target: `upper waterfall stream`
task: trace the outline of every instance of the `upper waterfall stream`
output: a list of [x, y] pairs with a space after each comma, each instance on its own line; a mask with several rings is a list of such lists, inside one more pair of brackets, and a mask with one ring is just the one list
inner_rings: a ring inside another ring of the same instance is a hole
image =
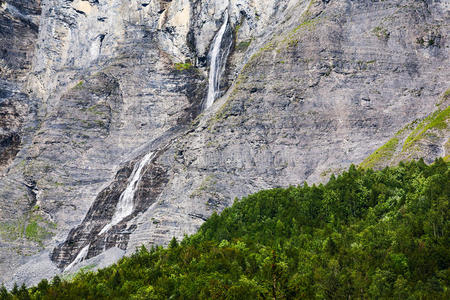
[[209, 53], [210, 59], [209, 81], [207, 99], [205, 107], [206, 109], [210, 107], [216, 99], [220, 91], [220, 82], [221, 76], [224, 70], [227, 58], [231, 45], [231, 41], [224, 46], [222, 46], [224, 38], [225, 33], [228, 26], [228, 11], [226, 10], [223, 17], [224, 21], [220, 29], [216, 35], [213, 41], [212, 46]]

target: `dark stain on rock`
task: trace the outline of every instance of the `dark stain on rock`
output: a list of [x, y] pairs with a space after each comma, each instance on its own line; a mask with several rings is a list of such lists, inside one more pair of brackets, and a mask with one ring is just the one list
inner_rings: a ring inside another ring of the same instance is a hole
[[2, 168], [2, 166], [6, 166], [10, 161], [12, 161], [20, 149], [21, 139], [19, 134], [17, 133], [9, 133], [11, 134], [4, 135], [0, 135], [0, 168]]

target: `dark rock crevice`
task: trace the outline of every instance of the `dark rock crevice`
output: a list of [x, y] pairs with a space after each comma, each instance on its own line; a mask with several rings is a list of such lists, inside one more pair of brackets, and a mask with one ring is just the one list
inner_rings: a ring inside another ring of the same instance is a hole
[[15, 132], [4, 135], [0, 135], [0, 170], [9, 164], [14, 158], [19, 151], [20, 150], [21, 138], [19, 134]]

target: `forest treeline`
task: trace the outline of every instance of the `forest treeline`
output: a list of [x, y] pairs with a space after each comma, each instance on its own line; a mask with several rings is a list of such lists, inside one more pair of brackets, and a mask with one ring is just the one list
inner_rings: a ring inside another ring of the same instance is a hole
[[422, 161], [405, 163], [378, 171], [357, 168], [352, 165], [349, 170], [338, 176], [332, 175], [328, 183], [310, 186], [305, 183], [301, 186], [261, 191], [237, 201], [219, 215], [213, 214], [197, 233], [180, 241], [173, 239], [167, 247], [142, 248], [130, 257], [125, 257], [110, 267], [93, 272], [81, 272], [68, 281], [56, 277], [50, 281], [44, 280], [34, 287], [17, 286], [9, 293], [4, 287], [0, 289], [0, 299], [369, 299], [450, 299], [450, 242], [449, 209], [450, 181], [449, 164], [439, 158], [434, 164], [428, 166]]

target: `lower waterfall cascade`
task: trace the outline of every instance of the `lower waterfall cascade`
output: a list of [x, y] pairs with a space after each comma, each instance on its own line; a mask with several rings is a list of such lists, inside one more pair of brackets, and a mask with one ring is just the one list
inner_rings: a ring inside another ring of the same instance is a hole
[[148, 152], [142, 159], [139, 163], [140, 164], [136, 163], [133, 170], [126, 188], [122, 193], [117, 204], [115, 212], [112, 218], [110, 223], [105, 226], [99, 233], [98, 235], [100, 235], [107, 231], [113, 226], [119, 223], [123, 219], [132, 213], [134, 205], [133, 204], [134, 196], [140, 180], [142, 176], [143, 169], [147, 164], [154, 156], [156, 152]]
[[87, 255], [89, 250], [90, 244], [86, 246], [81, 250], [73, 261], [73, 262], [68, 265], [64, 270], [64, 271], [68, 271], [74, 267], [75, 265], [79, 263], [85, 259]]

